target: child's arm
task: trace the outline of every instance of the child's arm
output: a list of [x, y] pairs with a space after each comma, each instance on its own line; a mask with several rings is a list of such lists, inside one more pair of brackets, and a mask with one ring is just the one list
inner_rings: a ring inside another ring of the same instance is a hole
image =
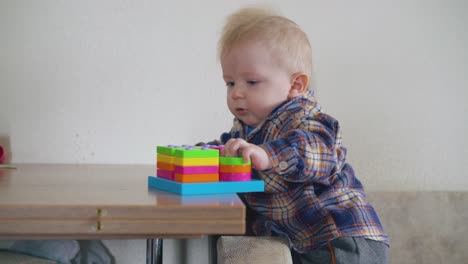
[[282, 134], [280, 138], [276, 140], [270, 141], [258, 146], [249, 143], [241, 139], [232, 139], [226, 142], [224, 153], [233, 157], [239, 153], [246, 159], [250, 158], [255, 169], [261, 171], [261, 176], [272, 178], [272, 183], [276, 182], [274, 178], [279, 176], [284, 180], [296, 182], [314, 181], [326, 185], [330, 184], [331, 176], [340, 169], [344, 163], [345, 157], [345, 149], [341, 147], [341, 139], [339, 126], [337, 121], [328, 115], [321, 114], [313, 119], [308, 118], [298, 121], [293, 127], [277, 129], [280, 131], [289, 131]]
[[334, 174], [340, 171], [345, 162], [346, 150], [341, 147], [341, 131], [337, 120], [330, 116], [320, 113], [312, 118], [306, 117], [299, 121], [292, 127], [282, 134], [279, 139], [267, 142], [260, 146], [266, 150], [272, 162], [272, 170], [264, 171], [265, 177], [273, 177], [279, 174], [283, 180], [297, 182], [314, 181], [326, 185], [330, 185]]

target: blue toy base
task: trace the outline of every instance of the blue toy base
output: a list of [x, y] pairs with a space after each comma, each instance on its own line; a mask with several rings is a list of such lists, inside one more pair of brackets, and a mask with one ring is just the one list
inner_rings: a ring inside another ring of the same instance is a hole
[[195, 183], [181, 183], [160, 178], [153, 176], [148, 176], [148, 186], [154, 188], [155, 188], [182, 195], [189, 195], [212, 194], [234, 193], [255, 192], [264, 192], [264, 181], [262, 180], [241, 181], [231, 182], [217, 182]]

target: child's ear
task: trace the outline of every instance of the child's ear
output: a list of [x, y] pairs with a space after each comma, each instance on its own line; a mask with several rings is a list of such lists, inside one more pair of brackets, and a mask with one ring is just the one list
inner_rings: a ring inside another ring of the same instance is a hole
[[309, 76], [307, 74], [303, 73], [294, 73], [292, 77], [291, 88], [288, 95], [288, 99], [290, 99], [306, 93], [308, 89]]

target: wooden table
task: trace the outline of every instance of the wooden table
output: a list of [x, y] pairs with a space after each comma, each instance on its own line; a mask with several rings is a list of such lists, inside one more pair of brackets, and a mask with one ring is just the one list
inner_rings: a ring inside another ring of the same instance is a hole
[[0, 239], [126, 239], [147, 238], [147, 263], [160, 258], [153, 255], [157, 245], [161, 245], [160, 241], [153, 238], [178, 238], [199, 237], [203, 235], [224, 234], [243, 234], [245, 230], [245, 207], [236, 194], [193, 196], [181, 196], [148, 188], [146, 176], [155, 174], [155, 166], [129, 165], [70, 165], [48, 164], [19, 164], [16, 169], [0, 169]]

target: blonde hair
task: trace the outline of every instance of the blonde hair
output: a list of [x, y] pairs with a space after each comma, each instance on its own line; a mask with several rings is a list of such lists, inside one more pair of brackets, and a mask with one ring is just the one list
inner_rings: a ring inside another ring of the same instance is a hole
[[278, 15], [270, 9], [255, 7], [247, 7], [239, 10], [228, 17], [218, 44], [218, 58], [220, 59], [224, 56], [237, 44], [246, 40], [256, 40], [267, 46], [281, 63], [285, 63], [287, 68], [291, 74], [298, 73], [305, 73], [310, 77], [312, 73], [312, 55], [310, 43], [304, 31], [294, 22], [282, 16]]

